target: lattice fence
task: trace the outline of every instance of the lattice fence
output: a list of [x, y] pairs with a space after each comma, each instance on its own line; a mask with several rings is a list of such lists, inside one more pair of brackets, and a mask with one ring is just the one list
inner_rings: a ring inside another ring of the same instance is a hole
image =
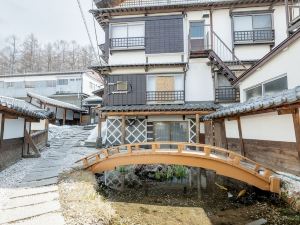
[[121, 137], [122, 135], [121, 130], [121, 126], [122, 122], [121, 119], [117, 118], [113, 119], [107, 119], [107, 128], [106, 145], [111, 146], [116, 145], [120, 145], [121, 143]]
[[191, 119], [189, 119], [189, 142], [191, 143], [195, 143], [196, 141], [196, 124], [195, 120]]
[[127, 119], [126, 122], [126, 139], [125, 137], [126, 143], [137, 143], [146, 142], [147, 140], [147, 134], [146, 119]]

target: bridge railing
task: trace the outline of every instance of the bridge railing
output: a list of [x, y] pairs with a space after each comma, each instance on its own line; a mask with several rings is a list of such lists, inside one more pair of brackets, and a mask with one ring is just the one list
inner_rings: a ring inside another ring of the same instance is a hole
[[82, 161], [85, 168], [87, 168], [106, 159], [111, 157], [115, 157], [126, 154], [132, 155], [145, 153], [156, 154], [163, 153], [185, 155], [189, 155], [199, 157], [209, 158], [213, 160], [219, 160], [230, 164], [234, 166], [239, 167], [261, 177], [266, 180], [269, 180], [270, 176], [275, 172], [270, 169], [265, 167], [258, 163], [239, 154], [229, 150], [222, 148], [214, 146], [203, 144], [184, 143], [178, 142], [149, 142], [145, 143], [141, 143], [121, 145], [99, 150], [98, 152], [85, 157], [77, 162]]

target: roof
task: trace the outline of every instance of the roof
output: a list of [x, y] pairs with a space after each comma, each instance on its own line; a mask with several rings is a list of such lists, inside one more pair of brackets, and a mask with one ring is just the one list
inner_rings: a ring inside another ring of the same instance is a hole
[[293, 89], [290, 89], [274, 95], [272, 95], [256, 98], [252, 100], [246, 101], [248, 102], [239, 103], [226, 107], [221, 108], [215, 112], [206, 116], [203, 117], [204, 120], [211, 120], [219, 118], [223, 118], [246, 114], [250, 112], [262, 111], [264, 110], [271, 109], [275, 109], [283, 106], [288, 105], [294, 104], [300, 102], [300, 86], [298, 86]]
[[101, 104], [102, 102], [102, 98], [98, 96], [91, 96], [83, 100], [83, 106], [97, 106]]
[[92, 66], [88, 68], [99, 72], [108, 71], [115, 68], [125, 68], [140, 67], [144, 67], [145, 69], [161, 67], [170, 67], [172, 66], [185, 67], [187, 66], [187, 62], [180, 62], [176, 63], [155, 63], [137, 64], [124, 64], [106, 65], [102, 65]]
[[151, 112], [156, 111], [214, 111], [220, 107], [212, 102], [200, 102], [198, 103], [197, 103], [175, 104], [166, 104], [146, 105], [140, 105], [120, 106], [107, 106], [100, 108], [100, 111], [105, 112], [134, 112], [147, 111]]
[[57, 75], [63, 75], [61, 76], [65, 75], [80, 74], [85, 73], [85, 71], [68, 71], [66, 72], [43, 72], [29, 73], [13, 74], [8, 74], [0, 75], [0, 77], [16, 77], [33, 76], [40, 76]]
[[276, 56], [281, 53], [283, 49], [284, 49], [292, 44], [300, 38], [300, 29], [290, 36], [274, 48], [267, 54], [262, 58], [255, 64], [251, 67], [235, 80], [233, 82], [234, 85], [236, 85], [243, 80], [255, 72], [256, 70], [264, 65]]
[[103, 1], [95, 0], [98, 9], [94, 10], [90, 10], [90, 12], [95, 14], [100, 13], [125, 13], [151, 10], [166, 9], [178, 9], [187, 8], [204, 7], [204, 8], [225, 6], [240, 5], [254, 4], [261, 5], [265, 3], [271, 4], [269, 3], [283, 2], [283, 0], [223, 0], [169, 0], [171, 1], [161, 0], [152, 1], [146, 0], [129, 0], [125, 1], [119, 0], [101, 0]]
[[29, 92], [27, 92], [27, 94], [28, 96], [39, 100], [44, 103], [54, 106], [63, 108], [68, 109], [75, 111], [85, 111], [85, 110], [80, 108], [75, 105], [68, 103], [57, 100], [40, 95], [35, 93]]
[[18, 114], [21, 116], [34, 118], [41, 119], [45, 119], [51, 117], [52, 113], [43, 109], [37, 107], [23, 100], [21, 100], [9, 97], [4, 96], [0, 96], [0, 106], [1, 110]]

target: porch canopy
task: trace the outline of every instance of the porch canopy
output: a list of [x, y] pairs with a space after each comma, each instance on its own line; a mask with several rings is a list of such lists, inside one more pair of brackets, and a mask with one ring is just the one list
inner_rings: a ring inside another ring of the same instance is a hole
[[119, 106], [106, 106], [99, 108], [103, 116], [137, 116], [160, 115], [193, 115], [198, 114], [205, 115], [213, 112], [220, 107], [212, 102], [199, 102], [199, 103], [173, 104], [167, 104], [145, 105], [141, 105]]

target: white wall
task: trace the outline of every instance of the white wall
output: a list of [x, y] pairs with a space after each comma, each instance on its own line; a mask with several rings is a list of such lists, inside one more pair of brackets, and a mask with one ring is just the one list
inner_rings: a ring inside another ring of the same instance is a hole
[[245, 89], [277, 77], [284, 74], [287, 74], [288, 84], [288, 88], [290, 89], [300, 85], [299, 66], [300, 39], [294, 42], [294, 43], [284, 50], [279, 54], [274, 57], [268, 62], [257, 70], [252, 74], [240, 83], [241, 97], [241, 101], [245, 101]]
[[206, 59], [191, 59], [190, 62], [189, 69], [186, 74], [186, 81], [185, 85], [186, 95], [186, 101], [213, 101], [214, 99], [214, 94], [213, 81], [211, 71], [211, 67], [206, 64], [208, 60]]
[[56, 117], [56, 119], [63, 119], [64, 117], [64, 109], [62, 108], [57, 108]]
[[260, 114], [249, 116], [241, 117], [241, 125], [243, 137], [245, 139], [254, 139], [263, 140], [278, 141], [295, 142], [296, 140], [295, 135], [292, 115], [290, 114], [283, 115], [279, 115], [275, 112], [271, 112], [273, 113]]
[[4, 132], [3, 139], [10, 139], [24, 137], [25, 121], [25, 119], [23, 118], [20, 118], [16, 119], [5, 119], [4, 126]]
[[225, 125], [226, 137], [229, 138], [239, 138], [238, 125], [238, 124], [237, 120], [230, 120], [230, 121], [226, 119], [225, 121]]
[[[90, 76], [86, 73], [84, 73], [82, 77], [82, 93], [89, 95], [93, 95], [93, 93], [92, 92], [98, 89], [99, 89], [102, 84], [97, 80], [94, 78]], [[95, 89], [91, 88], [90, 83], [92, 83], [94, 88]]]
[[31, 130], [36, 131], [45, 130], [46, 128], [46, 120], [41, 120], [38, 122], [32, 122], [31, 125]]

